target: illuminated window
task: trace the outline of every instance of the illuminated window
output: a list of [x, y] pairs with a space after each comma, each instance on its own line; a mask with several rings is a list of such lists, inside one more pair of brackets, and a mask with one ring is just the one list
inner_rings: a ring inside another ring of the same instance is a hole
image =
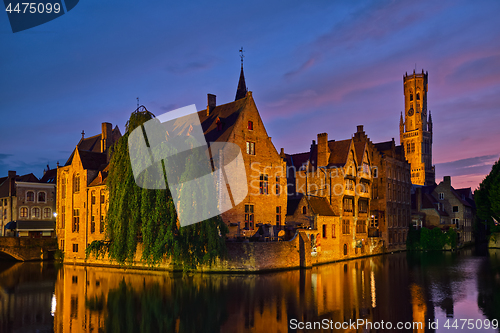
[[40, 218], [40, 208], [36, 207], [35, 207], [33, 208], [32, 209], [32, 217], [36, 218]]
[[255, 155], [255, 144], [256, 143], [252, 142], [247, 141], [246, 144], [246, 150], [247, 154], [251, 155]]
[[80, 178], [79, 174], [75, 174], [73, 180], [73, 192], [76, 193], [80, 191]]
[[43, 213], [43, 217], [46, 219], [51, 218], [51, 208], [47, 207], [45, 207]]
[[79, 220], [80, 218], [79, 213], [79, 209], [74, 209], [73, 212], [73, 217], [72, 232], [79, 232]]
[[266, 174], [261, 174], [260, 177], [260, 194], [269, 194], [268, 187], [269, 184], [268, 179], [268, 175]]
[[245, 205], [245, 228], [253, 230], [254, 228], [254, 205]]
[[23, 218], [27, 218], [28, 216], [28, 208], [24, 207], [23, 206], [20, 210], [20, 217]]

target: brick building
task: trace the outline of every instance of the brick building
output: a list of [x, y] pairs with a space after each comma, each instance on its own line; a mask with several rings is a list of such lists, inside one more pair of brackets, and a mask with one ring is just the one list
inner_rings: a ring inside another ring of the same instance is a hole
[[[374, 151], [367, 141], [350, 139], [340, 141], [330, 140], [325, 132], [317, 135], [318, 144], [313, 141], [309, 152], [290, 155], [286, 155], [287, 165], [287, 176], [291, 188], [307, 197], [322, 197], [334, 213], [334, 218], [323, 219], [321, 223], [309, 225], [311, 242], [315, 243], [314, 238], [319, 236], [321, 240], [321, 250], [330, 250], [333, 255], [328, 259], [335, 260], [365, 254], [368, 246], [372, 247], [372, 242], [368, 238], [368, 227], [370, 223], [370, 209], [372, 178], [372, 160]], [[297, 211], [289, 211], [287, 218], [287, 223], [297, 223], [299, 219]], [[304, 207], [303, 216], [309, 216], [308, 208]], [[362, 125], [357, 131], [362, 131]], [[334, 241], [328, 241], [331, 237]]]
[[374, 164], [377, 166], [376, 173], [373, 178], [372, 191], [372, 200], [371, 211], [372, 217], [370, 230], [378, 229], [386, 244], [388, 249], [393, 250], [399, 250], [406, 249], [406, 242], [408, 230], [411, 222], [411, 186], [410, 166], [405, 158], [403, 146], [396, 146], [394, 140], [374, 144], [375, 149], [380, 153], [374, 155]]
[[56, 169], [45, 171], [44, 177], [40, 180], [33, 174], [18, 176], [15, 171], [9, 171], [7, 177], [0, 178], [0, 236], [9, 236], [30, 237], [34, 238], [43, 237], [55, 237], [55, 219], [54, 214], [56, 206], [56, 184], [50, 181]]
[[109, 160], [110, 147], [122, 136], [117, 126], [113, 129], [111, 123], [102, 123], [102, 133], [85, 139], [83, 132], [81, 139], [72, 153], [65, 165], [57, 169], [57, 181], [59, 185], [57, 192], [57, 235], [60, 249], [65, 252], [65, 259], [85, 259], [85, 248], [93, 241], [104, 239], [104, 222], [107, 209], [108, 192], [105, 186], [105, 182]]
[[278, 153], [267, 133], [251, 92], [247, 90], [242, 67], [235, 101], [226, 104], [216, 105], [216, 95], [208, 94], [208, 104], [206, 109], [198, 112], [201, 124], [207, 142], [229, 142], [238, 145], [242, 151], [248, 182], [248, 194], [242, 202], [229, 211], [222, 213], [222, 218], [229, 228], [229, 237], [243, 235], [243, 230], [249, 234], [254, 233], [258, 224], [267, 224], [280, 227], [284, 224], [284, 218], [286, 213], [287, 197], [287, 191], [285, 175], [286, 164]]

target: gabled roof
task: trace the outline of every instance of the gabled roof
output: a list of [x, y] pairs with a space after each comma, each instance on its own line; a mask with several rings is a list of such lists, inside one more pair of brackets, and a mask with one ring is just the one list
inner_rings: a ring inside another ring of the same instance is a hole
[[[217, 106], [212, 110], [208, 116], [206, 110], [199, 111], [198, 114], [203, 131], [207, 142], [227, 142], [238, 118], [241, 113], [245, 108], [252, 98], [248, 93], [246, 97], [245, 97], [229, 103]], [[222, 126], [221, 130], [218, 129], [217, 123], [217, 119], [221, 120]]]
[[96, 186], [105, 185], [109, 171], [109, 163], [101, 172], [100, 170], [97, 176], [89, 185], [89, 187]]
[[16, 178], [16, 182], [39, 182], [39, 179], [32, 173], [21, 176], [17, 176]]
[[330, 151], [329, 166], [344, 166], [347, 162], [351, 145], [352, 139], [345, 139], [347, 140], [335, 141], [333, 140], [328, 142], [328, 147], [329, 145]]
[[40, 180], [40, 183], [56, 183], [57, 181], [57, 169], [50, 169], [45, 172], [43, 176]]
[[358, 163], [361, 164], [362, 164], [363, 160], [363, 158], [367, 143], [365, 142], [356, 142], [354, 143], [356, 158]]
[[313, 196], [305, 196], [301, 193], [296, 194], [296, 195], [288, 197], [287, 206], [287, 215], [294, 215], [299, 206], [301, 201], [307, 202], [309, 208], [312, 212], [313, 215], [328, 216], [336, 216], [327, 199], [323, 197]]
[[286, 154], [287, 165], [289, 166], [293, 166], [298, 170], [309, 160], [310, 152], [303, 152], [305, 153], [290, 154]]
[[379, 150], [379, 152], [384, 153], [384, 152], [392, 150], [392, 148], [394, 141], [390, 140], [392, 141], [381, 142], [379, 143], [375, 143], [374, 145], [377, 150]]
[[102, 170], [106, 167], [107, 163], [107, 154], [105, 153], [100, 153], [88, 151], [82, 151], [78, 150], [82, 164], [82, 167], [87, 170]]
[[306, 196], [306, 199], [308, 203], [314, 214], [317, 214], [321, 216], [334, 216], [336, 215], [330, 205], [327, 199], [323, 197], [311, 196]]
[[[79, 151], [85, 151], [97, 153], [101, 153], [101, 144], [102, 134], [98, 134], [91, 137], [85, 138], [81, 138], [75, 149], [70, 156], [65, 165], [66, 166], [71, 165], [76, 149], [79, 149]], [[117, 126], [115, 126], [111, 133], [111, 137], [115, 142], [122, 136]]]

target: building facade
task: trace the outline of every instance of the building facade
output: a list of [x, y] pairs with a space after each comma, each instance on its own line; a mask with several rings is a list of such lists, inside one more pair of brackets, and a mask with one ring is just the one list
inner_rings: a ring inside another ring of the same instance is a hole
[[122, 136], [117, 126], [113, 129], [111, 123], [102, 123], [102, 133], [88, 138], [82, 137], [65, 165], [57, 169], [57, 181], [59, 185], [57, 193], [57, 234], [59, 247], [65, 254], [65, 260], [85, 260], [85, 250], [92, 241], [104, 239], [105, 224], [104, 223], [107, 210], [108, 194], [105, 184], [109, 161], [110, 147]]
[[[55, 237], [55, 219], [54, 214], [56, 211], [56, 183], [41, 181], [32, 174], [18, 176], [15, 171], [9, 171], [8, 176], [0, 179], [0, 216], [1, 236], [11, 236], [36, 238], [41, 237]], [[55, 169], [49, 172], [54, 173]], [[41, 179], [48, 179], [48, 176]]]
[[441, 183], [430, 186], [417, 187], [413, 196], [412, 205], [412, 222], [415, 228], [424, 227], [431, 229], [438, 227], [444, 231], [446, 231], [452, 228], [456, 230], [458, 239], [457, 238], [458, 245], [470, 243], [474, 241], [474, 236], [472, 224], [475, 219], [475, 205], [471, 189], [470, 188], [454, 189], [451, 185], [451, 177], [446, 175]]
[[431, 185], [435, 183], [435, 170], [432, 164], [432, 118], [430, 112], [427, 114], [428, 73], [415, 73], [415, 70], [412, 75], [405, 74], [403, 78], [405, 102], [405, 106], [404, 119], [402, 112], [400, 120], [400, 141], [405, 151], [406, 160], [411, 164], [411, 180], [413, 185]]
[[267, 133], [251, 92], [247, 91], [242, 69], [235, 101], [221, 105], [216, 105], [216, 95], [208, 94], [208, 108], [197, 113], [207, 142], [227, 142], [236, 144], [240, 147], [243, 157], [247, 177], [248, 193], [245, 199], [231, 209], [221, 214], [223, 221], [229, 226], [229, 237], [237, 237], [254, 233], [259, 225], [273, 225], [279, 229], [283, 224], [286, 213], [287, 195], [287, 190], [285, 174], [286, 164], [276, 149]]

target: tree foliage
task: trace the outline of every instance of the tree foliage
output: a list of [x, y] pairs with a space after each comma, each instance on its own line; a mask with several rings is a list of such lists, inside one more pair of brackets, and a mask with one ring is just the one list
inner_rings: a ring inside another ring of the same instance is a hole
[[450, 228], [447, 232], [443, 232], [440, 228], [436, 228], [430, 229], [423, 227], [417, 230], [412, 226], [409, 231], [407, 239], [407, 248], [409, 251], [416, 250], [440, 250], [444, 249], [445, 245], [449, 245], [452, 249], [456, 248], [457, 244], [457, 234], [454, 228]]
[[480, 184], [478, 189], [474, 193], [474, 197], [477, 210], [477, 216], [480, 221], [487, 224], [492, 232], [500, 232], [500, 226], [495, 226], [493, 218], [500, 222], [500, 159], [493, 166], [491, 171]]
[[[170, 189], [162, 190], [154, 190], [141, 188], [136, 185], [128, 152], [128, 137], [135, 128], [154, 117], [148, 110], [142, 111], [138, 109], [131, 116], [126, 126], [126, 132], [114, 146], [106, 184], [109, 191], [109, 206], [106, 218], [106, 241], [94, 241], [87, 249], [87, 255], [92, 253], [98, 257], [106, 255], [122, 264], [132, 261], [140, 243], [142, 251], [142, 260], [151, 265], [159, 263], [164, 257], [171, 258], [175, 264], [180, 264], [187, 268], [194, 268], [200, 264], [212, 264], [216, 258], [221, 257], [225, 254], [225, 235], [227, 231], [227, 227], [219, 216], [184, 227], [180, 227]], [[184, 173], [189, 173], [189, 167]], [[202, 190], [196, 193], [204, 194]]]

